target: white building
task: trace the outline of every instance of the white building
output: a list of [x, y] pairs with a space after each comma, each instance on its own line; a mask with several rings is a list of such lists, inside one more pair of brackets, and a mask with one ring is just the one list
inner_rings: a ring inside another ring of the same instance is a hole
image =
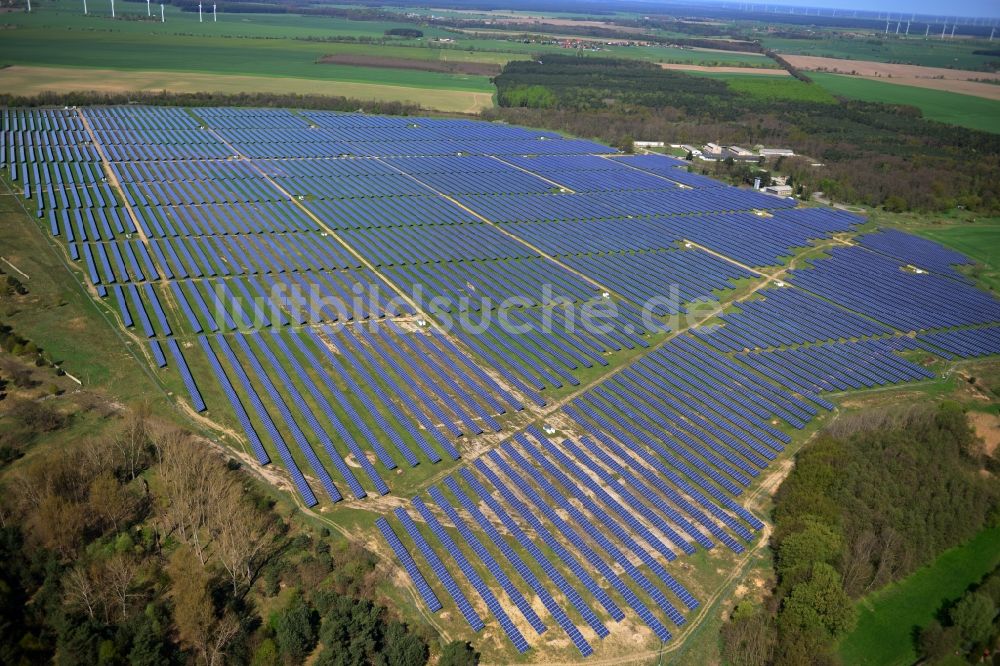
[[789, 185], [773, 185], [762, 188], [762, 192], [773, 195], [783, 197], [791, 197], [793, 193], [793, 188]]
[[779, 148], [760, 148], [758, 152], [761, 157], [791, 157], [795, 156], [794, 150], [789, 149]]

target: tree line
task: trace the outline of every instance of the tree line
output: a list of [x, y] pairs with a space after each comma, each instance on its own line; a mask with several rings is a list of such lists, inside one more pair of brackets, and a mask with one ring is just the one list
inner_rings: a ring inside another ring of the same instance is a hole
[[733, 665], [789, 665], [834, 663], [831, 651], [835, 640], [853, 628], [855, 621], [854, 600], [906, 576], [947, 549], [968, 540], [984, 527], [1000, 523], [1000, 488], [991, 474], [984, 472], [985, 455], [960, 405], [947, 403], [867, 411], [842, 418], [798, 454], [795, 467], [777, 491], [772, 515], [774, 527], [770, 545], [774, 555], [774, 587], [760, 605], [745, 599], [732, 612], [722, 631], [724, 657]]
[[80, 90], [66, 93], [44, 91], [32, 96], [24, 96], [0, 93], [0, 106], [18, 107], [108, 105], [127, 105], [134, 104], [195, 107], [213, 106], [260, 107], [358, 112], [387, 115], [415, 115], [424, 112], [418, 105], [401, 102], [357, 99], [348, 97], [290, 93], [239, 93], [197, 92], [193, 93], [160, 91], [106, 92]]

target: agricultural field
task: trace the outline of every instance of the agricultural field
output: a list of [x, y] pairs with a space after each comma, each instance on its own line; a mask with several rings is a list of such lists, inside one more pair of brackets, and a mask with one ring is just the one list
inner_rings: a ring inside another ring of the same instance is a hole
[[734, 78], [738, 76], [769, 77], [783, 78], [791, 75], [786, 70], [774, 68], [762, 68], [733, 66], [706, 66], [686, 64], [660, 63], [663, 69], [680, 71], [691, 74], [709, 77], [722, 78]]
[[[6, 93], [28, 95], [44, 91], [114, 90], [168, 90], [178, 92], [287, 92], [355, 97], [368, 100], [413, 102], [440, 111], [473, 113], [491, 105], [492, 88], [487, 75], [442, 71], [437, 62], [475, 63], [497, 67], [521, 54], [473, 51], [466, 48], [431, 48], [427, 41], [384, 38], [384, 31], [407, 24], [353, 21], [326, 17], [244, 14], [221, 17], [219, 22], [199, 23], [197, 14], [167, 7], [166, 21], [113, 19], [93, 12], [84, 17], [76, 3], [46, 3], [34, 14], [5, 13], [4, 39], [0, 43], [0, 76]], [[413, 60], [413, 66], [407, 70], [364, 65], [364, 59], [374, 57]], [[320, 63], [325, 56], [346, 57], [351, 64]], [[331, 39], [386, 40], [373, 43], [322, 41]], [[135, 13], [142, 5], [126, 6], [125, 12]], [[428, 29], [427, 37], [446, 34]], [[56, 38], [60, 47], [51, 47]]]
[[688, 171], [687, 162], [660, 155], [625, 155], [596, 143], [537, 130], [473, 121], [271, 109], [146, 107], [3, 110], [0, 161], [22, 225], [57, 249], [93, 305], [178, 411], [293, 499], [305, 514], [368, 546], [393, 565], [385, 586], [408, 621], [430, 624], [443, 636], [472, 641], [488, 661], [510, 663], [618, 658], [651, 659], [681, 649], [736, 578], [760, 557], [768, 532], [766, 499], [788, 468], [791, 455], [854, 391], [907, 384], [931, 385], [952, 360], [1000, 354], [1000, 302], [965, 276], [973, 260], [926, 239], [874, 225], [861, 216], [732, 187]]
[[[632, 46], [601, 45], [593, 50], [568, 50], [583, 57], [610, 57], [642, 60], [659, 63], [708, 67], [739, 67], [766, 70], [781, 70], [772, 59], [762, 55], [746, 53], [704, 50], [665, 45]], [[476, 30], [477, 34], [493, 34], [495, 39], [484, 39], [471, 35], [466, 39], [461, 39], [460, 44], [479, 50], [501, 49], [526, 55], [567, 53], [568, 49], [545, 43], [525, 43], [513, 40], [508, 33], [497, 31], [491, 32]], [[563, 35], [547, 35], [553, 39], [567, 39]]]
[[[931, 39], [924, 39], [923, 34], [926, 24], [911, 26], [911, 36], [907, 38], [885, 38], [878, 34], [848, 38], [819, 35], [813, 39], [787, 39], [762, 36], [761, 43], [767, 48], [783, 54], [792, 54], [866, 61], [948, 68], [959, 70], [995, 71], [988, 66], [996, 63], [996, 57], [974, 54], [975, 50], [989, 50], [989, 42], [982, 40], [958, 39], [940, 40], [941, 25], [931, 27]], [[919, 35], [913, 34], [919, 27]]]
[[[473, 114], [493, 106], [492, 93], [487, 91], [446, 90], [361, 82], [327, 81], [289, 77], [267, 77], [217, 74], [194, 72], [185, 73], [161, 71], [87, 69], [83, 70], [67, 67], [34, 67], [12, 66], [0, 70], [0, 84], [7, 90], [16, 90], [23, 95], [79, 92], [83, 86], [88, 92], [105, 93], [124, 93], [169, 91], [173, 93], [202, 93], [241, 94], [250, 91], [266, 94], [309, 94], [409, 104], [444, 112]], [[80, 86], [80, 72], [86, 72], [88, 84]]]
[[921, 110], [925, 118], [946, 123], [1000, 134], [1000, 100], [989, 99], [940, 90], [921, 88], [865, 78], [818, 72], [810, 72], [809, 77], [819, 86], [835, 96], [866, 101], [913, 106]]
[[[44, 30], [20, 29], [9, 32], [5, 37], [0, 58], [11, 65], [90, 68], [180, 72], [197, 72], [265, 77], [284, 77], [403, 86], [432, 89], [490, 91], [488, 77], [430, 72], [415, 72], [369, 67], [353, 67], [317, 63], [320, 58], [331, 53], [351, 51], [345, 46], [311, 42], [249, 38], [245, 40], [222, 40], [215, 36], [170, 36], [165, 39], [152, 39], [147, 35], [131, 32], [92, 35], [80, 31], [60, 39], [61, 49], [54, 51], [44, 37]], [[378, 46], [352, 49], [363, 55], [376, 51]], [[246, 58], [245, 49], [253, 49], [256, 55], [253, 59]], [[422, 54], [424, 49], [412, 49]]]
[[[474, 113], [491, 106], [494, 89], [489, 80], [507, 62], [540, 54], [567, 52], [560, 46], [519, 42], [502, 33], [492, 40], [432, 26], [421, 26], [421, 39], [385, 37], [386, 30], [414, 26], [404, 22], [349, 20], [335, 17], [276, 14], [221, 14], [218, 21], [199, 22], [197, 14], [167, 6], [164, 22], [146, 16], [141, 4], [124, 4], [116, 20], [95, 8], [85, 17], [77, 3], [60, 0], [40, 5], [34, 13], [4, 13], [4, 39], [0, 43], [0, 80], [5, 92], [21, 95], [88, 90], [123, 92], [161, 90], [176, 92], [284, 92], [354, 97], [358, 99], [414, 103], [435, 111]], [[780, 72], [775, 63], [764, 55], [718, 52], [661, 46], [606, 46], [597, 51], [579, 51], [585, 55], [602, 55], [669, 63], [677, 67], [741, 67]]]

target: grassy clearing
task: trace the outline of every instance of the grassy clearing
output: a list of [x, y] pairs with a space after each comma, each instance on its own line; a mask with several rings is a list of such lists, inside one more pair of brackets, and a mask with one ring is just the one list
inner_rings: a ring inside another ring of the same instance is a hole
[[913, 643], [914, 631], [930, 622], [943, 604], [960, 596], [965, 590], [1000, 563], [1000, 528], [991, 528], [982, 532], [966, 544], [946, 551], [933, 564], [918, 571], [901, 581], [862, 599], [858, 604], [859, 621], [856, 629], [841, 642], [839, 653], [844, 663], [857, 664], [911, 664], [918, 658]]
[[[118, 336], [117, 329], [108, 308], [92, 299], [82, 284], [83, 275], [70, 266], [54, 243], [48, 242], [41, 229], [33, 228], [37, 223], [20, 206], [21, 194], [11, 195], [10, 182], [0, 178], [0, 255], [31, 277], [23, 280], [29, 291], [26, 303], [22, 306], [7, 305], [0, 317], [20, 334], [35, 342], [68, 372], [81, 380], [86, 388], [114, 386], [116, 399], [128, 402], [152, 401], [161, 407], [166, 405], [165, 396], [150, 372], [144, 372], [145, 363], [137, 361], [136, 354], [142, 353], [134, 342]], [[90, 345], [80, 344], [81, 339], [104, 340], [106, 344]]]
[[1000, 101], [949, 92], [883, 82], [871, 79], [824, 73], [809, 73], [814, 82], [834, 95], [858, 100], [913, 106], [921, 110], [925, 118], [959, 126], [1000, 134]]
[[836, 100], [829, 91], [815, 84], [809, 84], [791, 77], [771, 77], [737, 76], [735, 77], [722, 77], [733, 90], [762, 100], [791, 100], [796, 101], [835, 104]]
[[684, 69], [677, 68], [681, 71], [693, 75], [717, 79], [722, 79], [727, 81], [748, 78], [758, 78], [767, 77], [782, 78], [790, 76], [785, 69], [741, 68], [738, 72], [731, 69], [722, 68], [704, 69], [694, 69], [692, 68]]
[[984, 222], [967, 225], [946, 227], [939, 229], [926, 229], [914, 230], [919, 234], [960, 251], [982, 264], [981, 269], [974, 270], [973, 274], [980, 282], [992, 290], [1000, 290], [1000, 220], [993, 218]]

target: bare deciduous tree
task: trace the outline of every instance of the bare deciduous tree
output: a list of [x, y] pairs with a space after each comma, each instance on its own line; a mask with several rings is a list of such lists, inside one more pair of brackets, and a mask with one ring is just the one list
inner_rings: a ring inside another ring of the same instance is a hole
[[99, 594], [87, 568], [82, 565], [77, 565], [70, 570], [63, 579], [62, 584], [64, 592], [64, 601], [72, 607], [83, 609], [92, 620], [96, 617], [100, 602]]
[[140, 500], [128, 488], [120, 484], [113, 474], [109, 471], [105, 471], [91, 482], [88, 500], [92, 511], [113, 528], [116, 533], [121, 527], [134, 513]]
[[850, 594], [855, 596], [861, 593], [871, 579], [877, 550], [879, 546], [875, 532], [871, 529], [865, 529], [856, 537], [850, 541], [845, 553], [842, 567], [843, 573], [844, 588]]
[[121, 612], [121, 618], [123, 622], [128, 620], [130, 602], [137, 596], [133, 593], [135, 584], [140, 568], [140, 564], [136, 558], [130, 554], [124, 553], [117, 553], [101, 563], [106, 583], [109, 591], [114, 597], [116, 604]]
[[234, 596], [239, 596], [241, 585], [250, 586], [267, 560], [275, 552], [278, 532], [273, 516], [262, 511], [246, 498], [239, 487], [234, 485], [216, 509], [214, 517], [215, 550], [220, 562], [230, 576]]
[[234, 639], [240, 632], [242, 624], [239, 618], [231, 612], [227, 611], [221, 618], [216, 621], [209, 631], [208, 640], [204, 649], [206, 660], [209, 666], [214, 666], [225, 662], [226, 651]]
[[180, 642], [198, 653], [202, 661], [210, 666], [224, 662], [226, 650], [242, 628], [241, 621], [231, 610], [224, 610], [221, 615], [217, 613], [210, 593], [211, 577], [206, 569], [197, 565], [197, 560], [190, 548], [182, 546], [176, 549], [169, 561], [168, 572], [172, 581], [171, 594], [174, 603], [173, 614]]
[[212, 527], [214, 517], [235, 485], [235, 479], [214, 456], [208, 455], [199, 443], [186, 436], [169, 434], [157, 440], [157, 447], [164, 493], [163, 511], [165, 520], [170, 528], [177, 529], [180, 538], [193, 546], [200, 562], [204, 565], [206, 561], [205, 541], [206, 531]]
[[146, 468], [151, 443], [147, 423], [149, 410], [146, 405], [128, 414], [122, 427], [111, 440], [111, 444], [117, 455], [118, 461], [124, 473], [133, 479]]

